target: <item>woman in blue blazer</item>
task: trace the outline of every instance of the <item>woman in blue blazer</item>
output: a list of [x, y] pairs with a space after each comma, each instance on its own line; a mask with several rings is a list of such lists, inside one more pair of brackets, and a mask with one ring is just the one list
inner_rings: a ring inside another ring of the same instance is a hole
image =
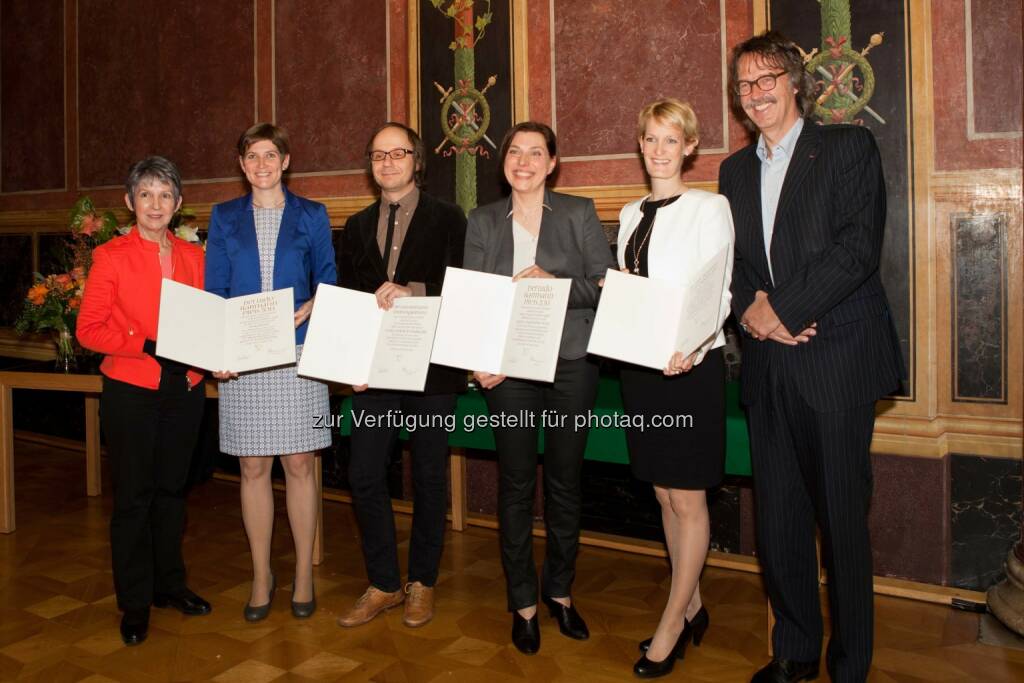
[[[312, 577], [312, 558], [319, 494], [314, 476], [315, 451], [331, 445], [330, 431], [314, 428], [315, 416], [330, 414], [327, 385], [297, 376], [295, 364], [288, 366], [238, 375], [229, 369], [213, 374], [219, 380], [220, 450], [240, 457], [242, 515], [251, 550], [254, 577], [250, 599], [243, 612], [247, 621], [259, 621], [268, 615], [277, 582], [269, 564], [274, 511], [270, 474], [274, 456], [280, 456], [286, 477], [288, 514], [295, 545], [296, 563], [291, 608], [297, 618], [310, 617], [316, 606]], [[264, 122], [248, 129], [238, 142], [239, 163], [252, 189], [251, 194], [215, 206], [211, 214], [207, 247], [205, 289], [226, 298], [291, 287], [294, 291], [297, 356], [301, 353], [316, 288], [321, 283], [336, 284], [337, 274], [327, 212], [323, 205], [291, 194], [281, 179], [290, 162], [288, 139], [285, 130]]]

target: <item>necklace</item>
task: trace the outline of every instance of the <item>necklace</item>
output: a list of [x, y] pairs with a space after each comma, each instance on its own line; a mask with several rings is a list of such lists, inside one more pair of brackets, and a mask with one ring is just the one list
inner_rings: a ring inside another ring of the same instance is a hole
[[[635, 239], [632, 240], [633, 252], [633, 274], [639, 275], [640, 271], [640, 256], [647, 241], [653, 231], [654, 221], [653, 216], [650, 224], [638, 247]], [[644, 214], [648, 199], [644, 199], [640, 208], [642, 214]]]

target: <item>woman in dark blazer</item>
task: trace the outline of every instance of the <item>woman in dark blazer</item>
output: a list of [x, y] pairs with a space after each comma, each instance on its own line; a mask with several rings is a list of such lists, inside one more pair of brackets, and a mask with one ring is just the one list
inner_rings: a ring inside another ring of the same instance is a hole
[[[220, 381], [220, 450], [240, 457], [242, 515], [251, 550], [254, 576], [251, 597], [243, 612], [247, 621], [259, 621], [268, 615], [276, 585], [270, 562], [274, 503], [270, 475], [274, 456], [280, 456], [286, 478], [288, 515], [295, 544], [296, 565], [291, 607], [295, 618], [309, 617], [316, 607], [312, 573], [312, 556], [319, 501], [314, 472], [316, 451], [331, 445], [330, 430], [314, 429], [316, 417], [330, 414], [327, 385], [297, 376], [295, 365], [238, 375], [227, 371], [214, 373]], [[206, 289], [226, 298], [292, 287], [295, 301], [296, 353], [300, 355], [317, 285], [336, 282], [335, 256], [325, 206], [289, 193], [281, 179], [290, 162], [288, 139], [284, 130], [266, 122], [247, 129], [238, 142], [239, 163], [252, 189], [251, 194], [215, 206], [211, 214], [206, 259]]]
[[534, 426], [494, 428], [499, 465], [499, 515], [502, 558], [507, 580], [508, 607], [513, 613], [512, 640], [519, 650], [530, 655], [540, 648], [540, 634], [537, 617], [538, 583], [532, 553], [533, 504], [536, 479], [538, 429], [542, 416], [558, 415], [562, 426], [546, 425], [544, 463], [546, 551], [540, 595], [565, 636], [583, 640], [590, 634], [571, 599], [581, 513], [580, 473], [588, 431], [574, 429], [575, 415], [585, 415], [594, 405], [598, 380], [598, 367], [585, 355], [598, 298], [600, 280], [615, 261], [591, 200], [549, 191], [544, 184], [558, 162], [554, 132], [545, 124], [527, 121], [511, 128], [502, 141], [500, 156], [506, 181], [511, 187], [510, 197], [476, 209], [469, 214], [463, 266], [468, 269], [523, 278], [567, 278], [573, 280], [553, 384], [512, 379], [477, 371], [474, 376], [484, 391], [491, 415], [528, 411], [537, 417]]
[[175, 164], [161, 157], [150, 157], [135, 164], [129, 172], [125, 202], [137, 219], [129, 233], [96, 248], [75, 331], [82, 346], [106, 355], [100, 367], [104, 376], [101, 400], [102, 427], [111, 464], [114, 498], [110, 528], [113, 574], [118, 607], [124, 612], [120, 628], [123, 641], [128, 645], [139, 644], [147, 638], [150, 606], [173, 607], [191, 616], [209, 613], [210, 605], [187, 588], [181, 548], [185, 517], [184, 487], [205, 404], [201, 372], [155, 356], [161, 286], [164, 278], [202, 289], [203, 285], [203, 250], [174, 236], [167, 227], [181, 204], [181, 179]]

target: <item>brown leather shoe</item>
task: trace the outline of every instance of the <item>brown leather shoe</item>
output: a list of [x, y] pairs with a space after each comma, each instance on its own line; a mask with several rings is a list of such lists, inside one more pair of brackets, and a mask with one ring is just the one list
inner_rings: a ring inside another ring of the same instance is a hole
[[344, 627], [355, 627], [369, 622], [379, 614], [401, 604], [405, 600], [405, 595], [402, 590], [391, 592], [384, 592], [370, 585], [349, 611], [337, 619], [337, 625]]
[[434, 587], [428, 587], [419, 582], [406, 583], [405, 590], [407, 597], [405, 604], [403, 622], [407, 627], [414, 628], [422, 626], [429, 622], [433, 617], [434, 597]]

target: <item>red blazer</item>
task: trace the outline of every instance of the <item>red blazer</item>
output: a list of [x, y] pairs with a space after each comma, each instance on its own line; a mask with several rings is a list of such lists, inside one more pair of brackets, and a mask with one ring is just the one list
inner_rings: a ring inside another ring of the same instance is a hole
[[[100, 367], [104, 375], [123, 382], [154, 390], [159, 387], [161, 368], [155, 359], [142, 351], [146, 338], [156, 340], [162, 277], [158, 243], [143, 239], [134, 228], [126, 235], [118, 237], [95, 249], [93, 253], [93, 264], [89, 273], [77, 322], [76, 335], [82, 346], [106, 355]], [[170, 234], [174, 281], [202, 289], [204, 285], [204, 257], [202, 249]], [[199, 385], [203, 374], [193, 369], [186, 374], [194, 385]]]

